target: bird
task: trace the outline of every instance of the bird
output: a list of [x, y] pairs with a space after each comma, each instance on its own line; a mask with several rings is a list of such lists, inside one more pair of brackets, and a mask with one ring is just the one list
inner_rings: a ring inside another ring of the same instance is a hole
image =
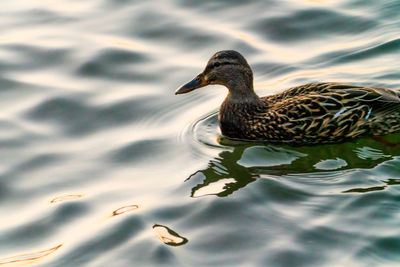
[[239, 52], [232, 50], [224, 50], [216, 53], [210, 58], [204, 70], [192, 80], [176, 90], [174, 94], [184, 94], [208, 85], [222, 85], [228, 89], [228, 93], [218, 112], [218, 120], [222, 135], [230, 139], [304, 145], [331, 143], [341, 142], [363, 136], [382, 136], [400, 131], [400, 92], [390, 89], [332, 82], [311, 83], [290, 88], [280, 93], [263, 97], [259, 97], [254, 90], [253, 81], [253, 72], [247, 61]]

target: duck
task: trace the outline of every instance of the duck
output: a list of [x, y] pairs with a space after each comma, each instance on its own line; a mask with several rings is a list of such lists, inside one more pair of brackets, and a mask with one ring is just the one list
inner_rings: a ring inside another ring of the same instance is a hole
[[316, 83], [311, 83], [290, 88], [278, 94], [260, 97], [255, 92], [253, 82], [253, 72], [247, 61], [239, 52], [232, 50], [224, 50], [216, 53], [210, 58], [204, 70], [192, 80], [185, 84], [175, 91], [175, 94], [185, 94], [202, 87], [209, 85], [222, 85], [228, 89], [228, 93], [218, 112], [218, 120], [222, 135], [230, 139], [306, 145], [341, 142], [366, 135], [379, 136], [400, 132], [400, 92], [390, 89], [332, 82]]

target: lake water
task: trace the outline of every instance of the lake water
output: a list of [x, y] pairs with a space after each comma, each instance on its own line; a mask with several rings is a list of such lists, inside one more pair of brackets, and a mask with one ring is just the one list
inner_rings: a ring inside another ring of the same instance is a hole
[[298, 147], [257, 143], [234, 142], [220, 135], [216, 113], [228, 90], [220, 86], [210, 86], [186, 95], [175, 96], [173, 91], [201, 71], [212, 54], [219, 50], [232, 49], [240, 51], [254, 69], [256, 91], [261, 96], [274, 94], [290, 87], [311, 82], [333, 81], [400, 89], [400, 0], [333, 0], [171, 1], [119, 1], [16, 0], [0, 2], [0, 266], [7, 266], [308, 266], [400, 266], [400, 134], [378, 139], [364, 138], [340, 144]]

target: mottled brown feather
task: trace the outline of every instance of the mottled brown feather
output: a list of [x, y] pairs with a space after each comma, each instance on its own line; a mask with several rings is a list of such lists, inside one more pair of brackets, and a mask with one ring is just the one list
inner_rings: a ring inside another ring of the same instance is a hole
[[[376, 135], [389, 134], [400, 130], [400, 96], [399, 92], [381, 88], [365, 87], [335, 83], [317, 83], [295, 87], [276, 95], [260, 98], [257, 103], [247, 103], [240, 106], [229, 103], [229, 100], [224, 103], [220, 110], [221, 128], [223, 133], [229, 137], [234, 138], [258, 140], [267, 140], [277, 142], [311, 144], [337, 142], [367, 134]], [[231, 123], [226, 123], [225, 118], [229, 118]]]

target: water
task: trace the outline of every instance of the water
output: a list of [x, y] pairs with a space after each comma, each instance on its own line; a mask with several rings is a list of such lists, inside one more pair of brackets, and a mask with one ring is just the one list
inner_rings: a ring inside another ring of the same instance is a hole
[[14, 0], [0, 3], [0, 175], [0, 266], [32, 265], [41, 266], [390, 266], [400, 265], [400, 134], [379, 139], [365, 138], [341, 144], [301, 147], [235, 142], [224, 138], [218, 130], [216, 113], [227, 91], [219, 86], [210, 86], [186, 95], [174, 96], [175, 89], [201, 71], [209, 57], [218, 50], [235, 49], [244, 54], [254, 70], [256, 91], [260, 95], [270, 95], [296, 85], [318, 81], [336, 81], [400, 89], [400, 2], [395, 0], [375, 1], [342, 0], [228, 1], [84, 1]]

